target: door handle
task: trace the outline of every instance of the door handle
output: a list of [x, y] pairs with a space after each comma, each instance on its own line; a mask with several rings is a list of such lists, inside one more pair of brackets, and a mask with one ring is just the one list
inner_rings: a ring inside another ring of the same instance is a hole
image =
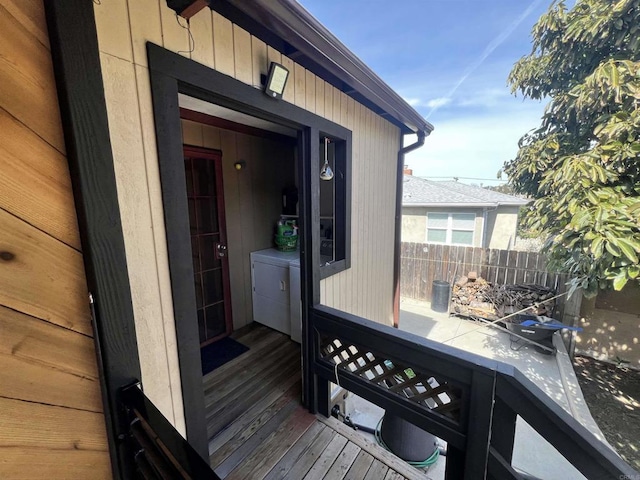
[[216, 247], [216, 257], [219, 259], [223, 258], [227, 256], [227, 246], [223, 244], [217, 242]]

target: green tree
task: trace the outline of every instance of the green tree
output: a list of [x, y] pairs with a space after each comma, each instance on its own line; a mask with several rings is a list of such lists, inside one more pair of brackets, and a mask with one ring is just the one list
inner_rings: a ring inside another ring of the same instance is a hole
[[536, 199], [526, 216], [529, 227], [549, 235], [545, 248], [555, 266], [572, 275], [572, 288], [582, 287], [587, 295], [595, 294], [597, 290], [612, 287], [619, 291], [629, 282], [640, 283], [640, 0], [578, 0], [573, 8], [567, 9], [564, 1], [555, 1], [534, 26], [532, 32], [533, 50], [515, 64], [509, 76], [512, 91], [533, 99], [550, 99], [539, 127], [522, 137], [516, 158], [504, 164], [504, 169], [514, 190]]

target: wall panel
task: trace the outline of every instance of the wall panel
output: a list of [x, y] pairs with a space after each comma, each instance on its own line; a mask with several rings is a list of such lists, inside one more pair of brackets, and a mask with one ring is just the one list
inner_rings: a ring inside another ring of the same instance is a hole
[[2, 0], [0, 7], [0, 332], [0, 478], [50, 479], [55, 478], [111, 478], [110, 464], [89, 308], [88, 296], [70, 177], [66, 158], [43, 5], [41, 0]]
[[[144, 377], [160, 386], [151, 398], [173, 422], [179, 425], [182, 420], [177, 357], [160, 190], [146, 66], [145, 41], [152, 41], [174, 51], [189, 49], [188, 36], [162, 0], [108, 0], [95, 5], [101, 57], [108, 66], [118, 65], [115, 72], [104, 74], [106, 96], [115, 160], [118, 167], [118, 186], [121, 198], [123, 225], [127, 225], [125, 243], [132, 287], [137, 292], [134, 301], [136, 324], [147, 330], [156, 343], [140, 341], [140, 353]], [[282, 63], [290, 70], [290, 77], [282, 99], [311, 110], [353, 130], [352, 268], [320, 283], [323, 303], [391, 325], [393, 289], [393, 242], [396, 156], [398, 148], [398, 129], [303, 68], [291, 59], [242, 30], [217, 13], [204, 9], [191, 20], [191, 31], [195, 45], [191, 58], [255, 87], [271, 61]], [[238, 152], [238, 139], [205, 125], [189, 142], [226, 150], [222, 161], [232, 157], [229, 152]], [[242, 301], [234, 302], [234, 324], [237, 328], [249, 321], [248, 277], [232, 273], [233, 288], [245, 292]], [[246, 267], [245, 253], [259, 244], [248, 242], [248, 237], [262, 235], [258, 219], [253, 218], [253, 234], [238, 235], [251, 231], [249, 220], [241, 222], [242, 228], [231, 231], [240, 238], [244, 253], [230, 253]], [[249, 197], [241, 198], [230, 189], [240, 187], [227, 187], [225, 179], [225, 195], [228, 211], [237, 213], [247, 207]], [[132, 105], [123, 105], [123, 94], [128, 89], [133, 77], [137, 91], [126, 97]], [[126, 69], [119, 63], [137, 63], [137, 69]], [[127, 118], [114, 111], [120, 107], [131, 113]], [[238, 175], [226, 165], [225, 176]], [[127, 136], [141, 136], [143, 141], [131, 139]], [[117, 73], [127, 70], [127, 79]], [[134, 150], [126, 150], [129, 141]], [[142, 352], [147, 349], [165, 352]]]

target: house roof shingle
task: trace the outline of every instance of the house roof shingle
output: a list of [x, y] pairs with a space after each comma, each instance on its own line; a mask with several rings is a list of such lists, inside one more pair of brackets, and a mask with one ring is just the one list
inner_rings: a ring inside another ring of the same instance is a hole
[[476, 186], [468, 185], [454, 181], [433, 181], [405, 174], [403, 186], [403, 206], [463, 206], [490, 207], [502, 205], [511, 205], [515, 206], [526, 205], [530, 201], [517, 197], [497, 192]]

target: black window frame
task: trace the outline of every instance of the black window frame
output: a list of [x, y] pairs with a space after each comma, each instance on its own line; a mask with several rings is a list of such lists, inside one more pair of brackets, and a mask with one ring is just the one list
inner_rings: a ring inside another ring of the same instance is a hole
[[[333, 136], [325, 132], [320, 132], [319, 141], [328, 136], [334, 144], [334, 177], [330, 181], [335, 183], [335, 193], [333, 217], [333, 238], [336, 260], [327, 264], [320, 264], [320, 278], [324, 279], [351, 268], [351, 219], [352, 151], [351, 136], [344, 138]], [[319, 162], [323, 164], [323, 158]]]

